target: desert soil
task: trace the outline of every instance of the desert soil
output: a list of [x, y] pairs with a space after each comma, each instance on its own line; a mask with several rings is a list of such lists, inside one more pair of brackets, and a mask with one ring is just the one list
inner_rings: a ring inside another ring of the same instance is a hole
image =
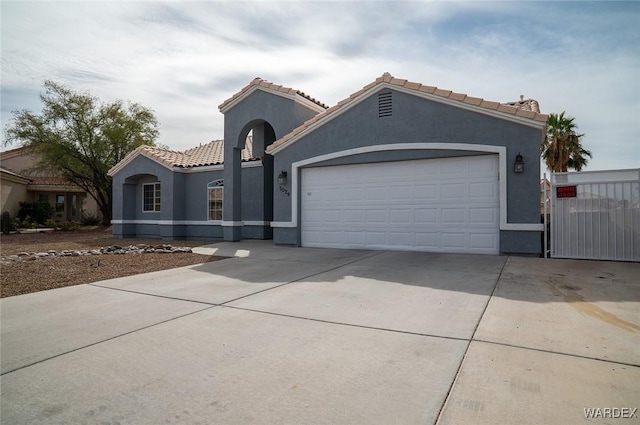
[[[45, 257], [30, 261], [18, 261], [7, 264], [0, 264], [0, 297], [7, 297], [68, 286], [77, 285], [115, 278], [220, 260], [227, 257], [209, 256], [192, 253], [145, 253], [140, 254], [80, 256], [74, 257]], [[163, 244], [170, 244], [175, 247], [193, 247], [212, 243], [201, 241], [167, 241], [156, 239], [117, 239], [112, 237], [110, 228], [99, 227], [95, 228], [83, 228], [74, 232], [57, 231], [42, 233], [27, 233], [0, 235], [0, 256], [4, 257], [25, 252], [39, 252], [71, 250], [88, 250], [117, 245], [122, 246], [142, 244], [156, 245]]]

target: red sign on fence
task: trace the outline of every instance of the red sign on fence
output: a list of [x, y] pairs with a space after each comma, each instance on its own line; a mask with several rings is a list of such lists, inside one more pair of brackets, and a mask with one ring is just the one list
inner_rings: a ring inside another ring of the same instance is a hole
[[568, 186], [556, 187], [556, 197], [559, 198], [575, 198], [577, 194], [577, 189], [576, 191], [577, 186], [573, 185], [574, 186]]

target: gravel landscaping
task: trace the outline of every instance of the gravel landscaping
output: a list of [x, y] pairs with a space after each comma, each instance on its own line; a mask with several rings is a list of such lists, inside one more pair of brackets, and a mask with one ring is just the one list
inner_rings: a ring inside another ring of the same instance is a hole
[[94, 282], [114, 278], [220, 260], [227, 257], [199, 255], [191, 252], [191, 247], [212, 243], [203, 241], [163, 241], [156, 239], [116, 239], [112, 237], [110, 228], [96, 227], [98, 228], [86, 228], [73, 232], [56, 231], [39, 233], [25, 233], [5, 235], [0, 235], [0, 297], [6, 297], [62, 287]]

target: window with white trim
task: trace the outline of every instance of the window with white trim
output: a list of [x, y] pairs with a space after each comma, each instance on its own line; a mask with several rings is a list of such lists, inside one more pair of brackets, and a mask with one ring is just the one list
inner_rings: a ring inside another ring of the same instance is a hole
[[147, 184], [143, 184], [143, 212], [157, 212], [161, 211], [161, 183], [149, 183]]
[[223, 195], [224, 187], [223, 180], [217, 180], [211, 182], [207, 184], [208, 200], [208, 220], [222, 220], [223, 210]]

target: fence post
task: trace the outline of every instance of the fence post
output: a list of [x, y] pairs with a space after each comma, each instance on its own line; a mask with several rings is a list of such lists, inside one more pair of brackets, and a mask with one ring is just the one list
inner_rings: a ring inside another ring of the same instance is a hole
[[543, 216], [544, 231], [543, 235], [544, 239], [544, 253], [543, 258], [547, 258], [548, 243], [547, 236], [547, 203], [548, 195], [546, 181], [547, 181], [546, 176], [546, 171], [543, 175], [543, 212], [544, 218]]

